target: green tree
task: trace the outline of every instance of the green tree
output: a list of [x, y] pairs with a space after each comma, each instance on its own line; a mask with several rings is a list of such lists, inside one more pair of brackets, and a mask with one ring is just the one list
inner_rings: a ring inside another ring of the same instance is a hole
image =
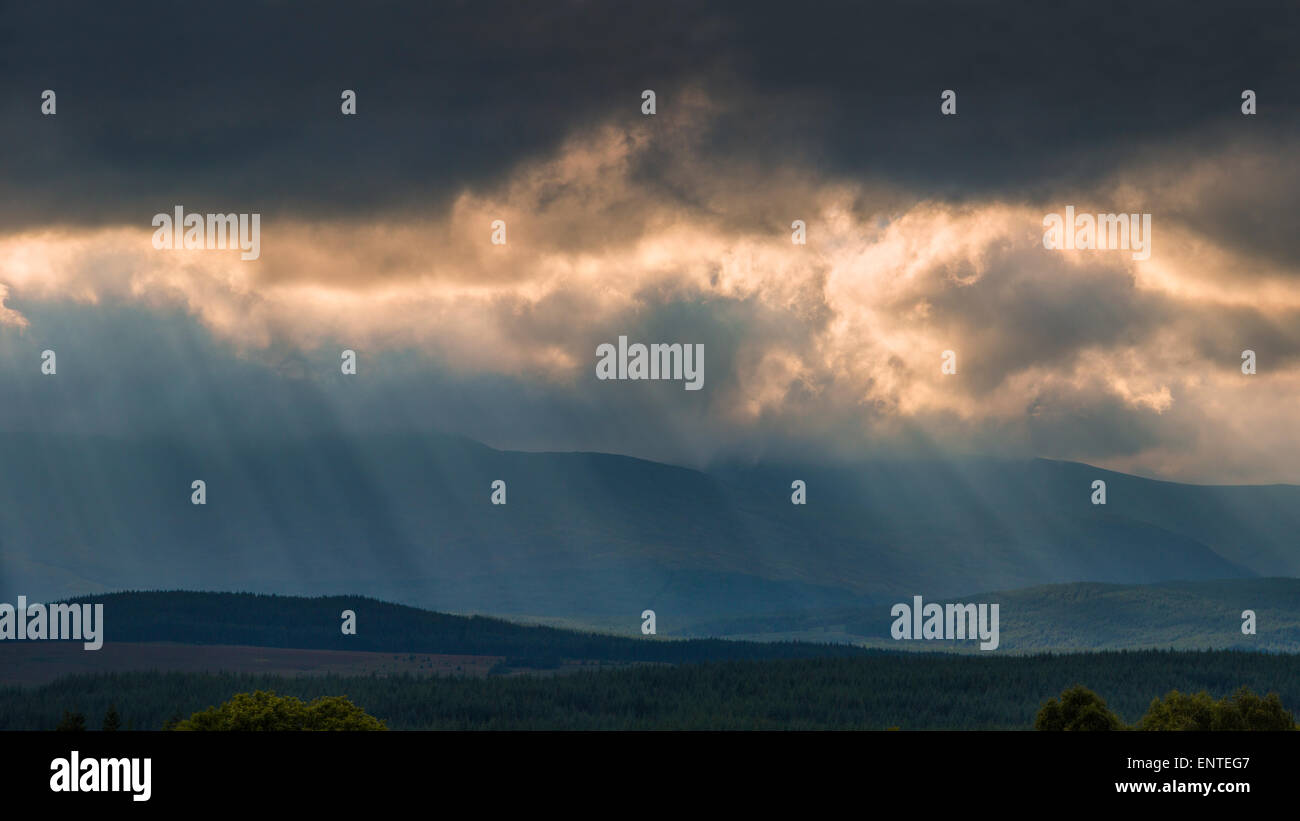
[[1271, 693], [1262, 698], [1243, 686], [1230, 698], [1226, 697], [1216, 701], [1205, 690], [1194, 694], [1184, 694], [1175, 689], [1162, 698], [1153, 699], [1146, 714], [1139, 723], [1139, 729], [1160, 731], [1179, 730], [1211, 731], [1218, 730], [1289, 730], [1295, 727], [1294, 716], [1284, 709], [1277, 693]]
[[1295, 716], [1284, 708], [1277, 692], [1272, 692], [1261, 698], [1245, 687], [1237, 690], [1230, 702], [1234, 726], [1224, 728], [1260, 731], [1296, 730]]
[[1094, 692], [1080, 684], [1062, 692], [1059, 701], [1053, 697], [1043, 704], [1036, 718], [1034, 729], [1044, 731], [1110, 731], [1126, 729], [1124, 723], [1107, 706], [1104, 700]]
[[228, 702], [193, 714], [190, 718], [175, 725], [173, 729], [183, 731], [330, 731], [387, 730], [383, 722], [371, 716], [342, 696], [319, 697], [308, 704], [295, 697], [276, 696], [274, 691], [258, 691], [251, 693], [238, 693]]
[[110, 705], [104, 716], [102, 727], [103, 731], [118, 731], [121, 727], [121, 719], [115, 705]]
[[57, 731], [86, 731], [86, 720], [84, 714], [65, 710], [62, 720], [56, 728]]

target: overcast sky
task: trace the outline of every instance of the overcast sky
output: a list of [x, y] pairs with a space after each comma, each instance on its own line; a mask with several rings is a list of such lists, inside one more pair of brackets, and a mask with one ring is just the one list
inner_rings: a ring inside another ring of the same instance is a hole
[[[719, 3], [625, 3], [241, 4], [181, 14], [172, 3], [11, 8], [0, 28], [0, 428], [126, 434], [434, 430], [461, 433], [502, 448], [602, 450], [695, 465], [728, 458], [980, 454], [1074, 459], [1147, 475], [1202, 482], [1300, 482], [1300, 144], [1299, 6], [1229, 7], [1223, 4]], [[684, 391], [680, 383], [597, 381], [596, 347], [621, 335], [633, 341], [704, 344], [704, 390]], [[261, 258], [244, 262], [235, 250], [154, 250], [152, 217], [180, 205], [188, 211], [261, 214]], [[1151, 213], [1153, 252], [1045, 250], [1043, 217], [1069, 206], [1082, 213]], [[358, 374], [340, 374], [341, 349], [358, 351]], [[957, 116], [939, 113], [943, 89], [957, 91]], [[357, 91], [357, 115], [340, 113], [341, 90]], [[58, 374], [40, 374], [42, 350], [57, 352]], [[807, 245], [791, 244], [791, 221], [807, 222]], [[57, 114], [41, 115], [42, 90], [57, 92]], [[1242, 115], [1242, 90], [1258, 94], [1258, 114]], [[491, 245], [491, 223], [506, 221], [507, 244]], [[1241, 373], [1242, 350], [1256, 351], [1258, 373]], [[642, 115], [642, 90], [656, 91], [657, 113]], [[944, 350], [956, 352], [957, 374], [939, 372]]]

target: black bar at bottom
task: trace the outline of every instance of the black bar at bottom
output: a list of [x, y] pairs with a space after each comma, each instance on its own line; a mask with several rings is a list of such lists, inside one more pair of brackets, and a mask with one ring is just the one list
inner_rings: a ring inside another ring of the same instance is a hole
[[[749, 733], [214, 733], [136, 732], [103, 733], [11, 732], [0, 736], [0, 781], [10, 809], [111, 808], [127, 811], [287, 808], [337, 811], [350, 805], [437, 813], [512, 809], [617, 814], [620, 802], [639, 813], [657, 806], [677, 814], [689, 807], [829, 807], [831, 801], [847, 801], [869, 813], [886, 797], [907, 807], [970, 806], [989, 800], [1050, 801], [1052, 807], [1196, 801], [1219, 810], [1255, 800], [1278, 801], [1294, 796], [1298, 733], [1067, 733], [997, 732]], [[68, 789], [74, 751], [81, 780], [93, 769], [110, 786], [114, 772], [126, 772], [118, 759], [138, 759], [137, 780], [116, 792], [53, 791], [51, 783]], [[149, 800], [133, 800], [144, 774], [143, 759], [149, 759]]]

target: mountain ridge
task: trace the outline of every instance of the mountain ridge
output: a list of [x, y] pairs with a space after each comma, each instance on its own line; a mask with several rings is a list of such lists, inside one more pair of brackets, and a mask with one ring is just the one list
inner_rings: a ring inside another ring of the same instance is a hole
[[[43, 598], [137, 588], [232, 589], [311, 596], [341, 590], [434, 609], [617, 624], [620, 630], [636, 627], [643, 609], [655, 609], [664, 633], [712, 619], [867, 605], [920, 591], [930, 598], [1083, 581], [1129, 584], [1300, 575], [1293, 534], [1300, 531], [1300, 486], [1188, 486], [1053, 460], [888, 460], [832, 466], [765, 464], [694, 469], [609, 453], [500, 451], [461, 436], [408, 434], [290, 439], [119, 438], [5, 434], [0, 443], [0, 596]], [[1090, 504], [1092, 479], [1107, 480], [1108, 504]], [[207, 505], [190, 505], [191, 481], [206, 481]], [[808, 504], [791, 505], [792, 480], [806, 481]], [[507, 483], [507, 505], [491, 504], [492, 482]]]

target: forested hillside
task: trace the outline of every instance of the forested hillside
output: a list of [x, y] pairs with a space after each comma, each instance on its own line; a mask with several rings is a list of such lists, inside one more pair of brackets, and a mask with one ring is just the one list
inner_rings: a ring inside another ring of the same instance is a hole
[[[544, 660], [577, 659], [673, 663], [710, 660], [759, 659], [856, 655], [867, 651], [842, 645], [803, 643], [764, 643], [717, 640], [674, 640], [656, 636], [624, 637], [518, 624], [500, 619], [450, 615], [354, 596], [308, 598], [258, 594], [163, 591], [124, 593], [74, 599], [104, 603], [106, 642], [169, 642], [385, 652], [492, 655]], [[357, 619], [356, 635], [342, 635], [340, 614], [345, 610], [353, 610]]]
[[563, 676], [519, 676], [486, 678], [340, 677], [290, 678], [217, 674], [167, 674], [139, 673], [68, 677], [41, 688], [0, 688], [0, 729], [51, 729], [68, 710], [84, 713], [93, 727], [113, 704], [126, 728], [158, 729], [167, 721], [224, 702], [236, 693], [269, 690], [306, 699], [341, 694], [394, 729], [851, 729], [1030, 729], [1041, 703], [1078, 683], [1096, 691], [1127, 723], [1136, 721], [1154, 699], [1173, 689], [1223, 696], [1244, 685], [1258, 693], [1278, 692], [1286, 708], [1300, 707], [1300, 657], [1236, 652], [1144, 652], [1062, 655], [965, 657], [948, 654], [872, 654], [856, 657], [644, 666]]

